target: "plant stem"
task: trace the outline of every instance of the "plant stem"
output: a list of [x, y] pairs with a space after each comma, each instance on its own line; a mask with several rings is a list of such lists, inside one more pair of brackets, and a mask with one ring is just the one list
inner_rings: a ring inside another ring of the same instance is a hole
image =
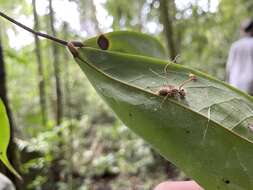
[[[32, 29], [19, 22], [3, 13], [3, 12], [0, 11], [0, 16], [6, 19], [22, 28], [29, 32], [33, 33], [35, 35], [46, 38], [47, 39], [51, 40], [65, 46], [69, 45], [68, 44], [68, 42], [57, 38], [44, 33], [39, 32]], [[83, 47], [83, 44], [79, 42], [71, 42], [77, 47]]]

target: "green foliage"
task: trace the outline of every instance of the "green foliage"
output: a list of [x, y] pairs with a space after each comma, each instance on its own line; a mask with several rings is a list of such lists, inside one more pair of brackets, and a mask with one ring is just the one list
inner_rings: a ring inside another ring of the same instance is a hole
[[[224, 83], [197, 71], [165, 61], [142, 56], [138, 56], [139, 52], [134, 53], [131, 47], [125, 45], [126, 41], [122, 40], [122, 44], [120, 44], [120, 35], [125, 39], [125, 33], [128, 37], [128, 41], [134, 41], [136, 49], [146, 43], [146, 48], [142, 52], [152, 50], [156, 52], [157, 46], [151, 46], [150, 43], [153, 39], [146, 39], [135, 37], [140, 34], [125, 32], [119, 33], [115, 32], [118, 37], [116, 51], [112, 49], [105, 51], [99, 49], [87, 47], [78, 49], [78, 55], [75, 59], [83, 70], [94, 87], [101, 96], [127, 126], [147, 141], [163, 155], [182, 169], [196, 180], [206, 189], [235, 190], [252, 188], [252, 182], [253, 170], [250, 158], [253, 153], [252, 132], [249, 127], [251, 125], [253, 117], [252, 112], [253, 106], [251, 97]], [[178, 87], [189, 79], [189, 73], [194, 74], [198, 80], [189, 82], [185, 87], [187, 93], [185, 98], [178, 96], [165, 99], [157, 94], [156, 88], [162, 86], [166, 83]], [[110, 33], [108, 36], [112, 48], [114, 41], [112, 37], [115, 33]], [[149, 54], [155, 57], [157, 53]]]
[[8, 159], [7, 154], [7, 149], [9, 144], [10, 138], [10, 129], [8, 117], [6, 112], [4, 104], [0, 98], [0, 101], [0, 137], [1, 141], [0, 142], [0, 159], [4, 164], [14, 175], [20, 179], [22, 179], [21, 177], [11, 164]]
[[106, 3], [106, 8], [109, 10], [111, 15], [113, 15], [114, 18], [113, 23], [113, 28], [117, 30], [125, 28], [132, 28], [137, 27], [135, 28], [139, 29], [141, 28], [140, 25], [144, 24], [142, 23], [141, 22], [141, 14], [142, 8], [146, 1], [142, 0], [134, 1], [136, 0], [122, 1], [108, 0]]
[[[99, 98], [84, 76], [82, 72], [67, 53], [65, 48], [59, 48], [61, 66], [60, 71], [63, 86], [64, 108], [64, 123], [56, 128], [54, 119], [56, 111], [55, 86], [53, 75], [51, 42], [41, 39], [43, 65], [45, 69], [46, 96], [48, 109], [48, 122], [45, 126], [41, 124], [41, 113], [39, 105], [39, 98], [37, 68], [34, 51], [34, 43], [15, 49], [11, 48], [14, 42], [21, 47], [19, 39], [9, 39], [11, 31], [18, 37], [22, 34], [29, 34], [19, 30], [12, 24], [0, 19], [0, 31], [3, 44], [6, 67], [8, 94], [13, 114], [17, 141], [22, 153], [23, 174], [24, 182], [30, 184], [24, 188], [33, 190], [42, 188], [49, 189], [71, 189], [98, 189], [103, 186], [113, 189], [149, 189], [163, 180], [168, 178], [167, 166], [156, 153], [138, 137], [119, 123], [108, 108]], [[179, 64], [187, 65], [210, 74], [220, 79], [225, 80], [225, 67], [228, 50], [232, 42], [239, 38], [239, 26], [241, 21], [248, 17], [252, 17], [252, 10], [253, 2], [249, 0], [220, 0], [217, 11], [205, 10], [201, 1], [193, 1], [183, 8], [180, 8], [180, 1], [176, 1], [177, 6], [173, 8], [175, 2], [171, 1], [172, 11], [168, 11], [172, 17], [174, 33], [172, 37], [175, 41], [179, 55], [177, 60]], [[136, 1], [130, 0], [108, 0], [104, 1], [84, 0], [71, 0], [72, 5], [76, 3], [82, 29], [72, 28], [73, 23], [69, 23], [63, 22], [64, 16], [58, 14], [59, 7], [55, 10], [57, 37], [66, 40], [79, 40], [81, 36], [92, 35], [118, 29], [125, 30], [141, 31], [155, 35], [165, 46], [166, 42], [163, 36], [163, 27], [159, 19], [159, 0], [142, 0]], [[31, 1], [23, 0], [0, 0], [1, 10], [32, 28], [33, 21]], [[46, 1], [37, 0], [39, 7], [40, 31], [48, 33], [49, 24], [48, 11], [43, 9], [43, 2], [47, 5]], [[156, 39], [151, 43], [146, 35], [143, 39], [144, 43], [138, 52], [146, 55], [155, 56], [151, 47], [156, 43], [157, 52], [164, 51]], [[163, 80], [163, 84], [167, 84], [167, 80], [173, 84], [177, 85], [184, 79], [179, 77], [176, 81], [158, 77], [148, 69], [137, 71], [138, 77], [145, 71], [152, 75], [150, 86], [159, 86]], [[109, 47], [109, 51], [121, 51], [122, 35], [116, 36], [112, 34], [106, 34], [114, 44]], [[134, 45], [134, 52], [127, 42], [129, 37], [125, 35], [125, 47], [133, 54], [139, 47]], [[210, 117], [215, 120], [219, 114], [214, 115], [217, 106], [210, 106]], [[55, 181], [52, 174], [56, 169], [60, 170], [61, 178]], [[85, 42], [96, 48], [96, 37]], [[165, 59], [171, 59], [162, 52], [159, 57]], [[144, 89], [148, 91], [157, 91], [158, 87]], [[58, 3], [63, 3], [68, 1], [54, 1], [55, 9]], [[93, 159], [89, 158], [95, 151], [97, 156]], [[121, 39], [120, 45], [115, 45], [117, 40]], [[191, 90], [187, 89], [187, 96], [191, 94]], [[182, 73], [186, 79], [188, 73]], [[205, 109], [205, 118], [209, 109]], [[71, 12], [73, 5], [67, 9]], [[31, 159], [23, 159], [32, 155]], [[205, 1], [212, 4], [213, 0]], [[205, 103], [205, 99], [200, 101], [200, 103]], [[197, 95], [192, 99], [199, 99]], [[121, 73], [121, 67], [117, 72]], [[170, 74], [172, 78], [176, 74]], [[239, 118], [244, 114], [238, 114]], [[74, 141], [70, 140], [74, 135]], [[189, 150], [192, 154], [195, 150]], [[145, 46], [148, 40], [149, 45]], [[161, 72], [162, 77], [166, 76]], [[64, 138], [59, 138], [60, 134]], [[229, 156], [229, 153], [223, 152]]]
[[[73, 120], [70, 122], [64, 122], [61, 128], [53, 128], [42, 133], [28, 141], [18, 141], [21, 150], [25, 150], [28, 152], [40, 152], [40, 156], [26, 162], [23, 166], [23, 170], [26, 176], [33, 172], [40, 173], [40, 175], [35, 175], [32, 180], [27, 189], [35, 189], [39, 187], [46, 187], [55, 185], [60, 189], [77, 189], [81, 186], [82, 188], [89, 189], [96, 187], [103, 186], [104, 179], [113, 180], [113, 189], [125, 188], [129, 190], [135, 178], [129, 180], [129, 176], [139, 176], [145, 185], [138, 185], [144, 189], [148, 189], [160, 180], [165, 179], [165, 177], [161, 172], [161, 168], [157, 167], [158, 162], [154, 160], [154, 157], [149, 146], [142, 140], [131, 132], [124, 126], [117, 122], [113, 124], [101, 122], [94, 124], [89, 115], [85, 115], [79, 120]], [[57, 183], [51, 179], [52, 176], [48, 173], [55, 163], [54, 158], [60, 155], [65, 159], [61, 159], [60, 166], [63, 169], [61, 175], [64, 180]], [[157, 180], [149, 181], [150, 177], [155, 177]], [[78, 178], [72, 178], [72, 174], [78, 175]], [[64, 145], [59, 148], [59, 144]]]

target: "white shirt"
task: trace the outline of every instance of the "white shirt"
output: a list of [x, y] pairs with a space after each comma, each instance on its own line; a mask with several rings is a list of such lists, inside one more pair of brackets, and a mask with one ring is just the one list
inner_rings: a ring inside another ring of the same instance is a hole
[[245, 37], [233, 43], [230, 49], [227, 65], [227, 71], [229, 79], [228, 82], [232, 85], [248, 93], [253, 94], [253, 37]]

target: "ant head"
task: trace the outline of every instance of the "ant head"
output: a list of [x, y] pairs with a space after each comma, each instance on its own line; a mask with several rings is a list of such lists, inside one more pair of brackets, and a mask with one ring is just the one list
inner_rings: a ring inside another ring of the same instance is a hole
[[183, 89], [179, 90], [179, 94], [181, 98], [184, 98], [186, 95], [186, 91], [182, 88]]

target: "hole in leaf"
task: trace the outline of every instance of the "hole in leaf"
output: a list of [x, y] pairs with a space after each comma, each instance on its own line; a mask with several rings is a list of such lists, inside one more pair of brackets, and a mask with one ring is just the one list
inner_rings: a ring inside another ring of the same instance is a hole
[[97, 40], [97, 43], [99, 47], [103, 50], [107, 50], [109, 47], [109, 41], [104, 35], [100, 35]]

